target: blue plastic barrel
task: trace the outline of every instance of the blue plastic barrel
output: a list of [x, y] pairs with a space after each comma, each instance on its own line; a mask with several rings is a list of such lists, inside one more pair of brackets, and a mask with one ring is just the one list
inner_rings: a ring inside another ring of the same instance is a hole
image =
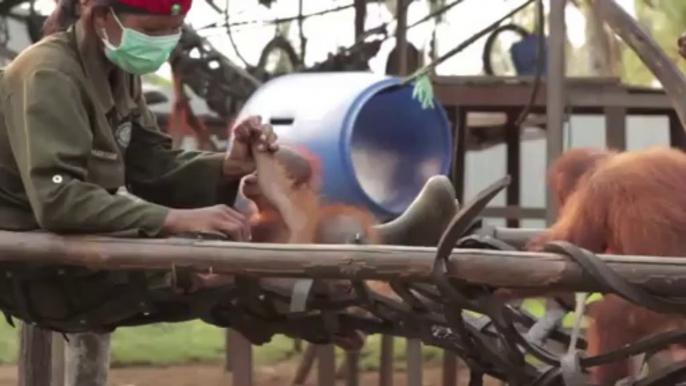
[[274, 127], [281, 143], [291, 143], [303, 146], [321, 158], [323, 171], [323, 192], [326, 202], [339, 202], [366, 207], [382, 221], [401, 215], [431, 176], [448, 173], [451, 161], [452, 143], [450, 125], [444, 110], [436, 100], [435, 108], [423, 110], [420, 103], [412, 98], [412, 86], [400, 87], [401, 79], [364, 72], [346, 72], [342, 73], [312, 73], [290, 74], [273, 79], [261, 86], [248, 100], [239, 114], [239, 120], [251, 115], [267, 117]]

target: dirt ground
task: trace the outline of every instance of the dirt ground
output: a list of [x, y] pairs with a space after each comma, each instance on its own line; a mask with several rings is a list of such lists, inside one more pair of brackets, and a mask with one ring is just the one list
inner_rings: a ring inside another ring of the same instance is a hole
[[[140, 367], [118, 368], [113, 369], [110, 382], [111, 386], [220, 386], [231, 386], [231, 375], [223, 372], [222, 363], [199, 363], [186, 365], [161, 368], [155, 367]], [[262, 386], [286, 386], [291, 384], [297, 364], [296, 362], [286, 362], [273, 366], [263, 366], [256, 369], [255, 376], [255, 385]], [[17, 386], [17, 370], [15, 366], [0, 366], [0, 386]], [[432, 366], [425, 368], [423, 386], [441, 386], [441, 371], [439, 367]], [[361, 385], [378, 385], [378, 374], [369, 372], [362, 375]], [[405, 374], [401, 372], [396, 372], [393, 386], [406, 386]], [[460, 386], [467, 385], [468, 375], [462, 368], [458, 377]], [[308, 386], [316, 386], [316, 370], [313, 370], [306, 384]], [[484, 386], [499, 386], [498, 382], [488, 379]], [[343, 385], [342, 380], [338, 385]]]

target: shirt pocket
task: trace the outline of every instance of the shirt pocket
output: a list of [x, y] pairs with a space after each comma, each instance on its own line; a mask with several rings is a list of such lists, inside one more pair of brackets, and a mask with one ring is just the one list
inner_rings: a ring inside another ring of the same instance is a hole
[[88, 170], [86, 178], [86, 182], [95, 184], [107, 190], [117, 189], [124, 185], [125, 181], [125, 174], [124, 165], [120, 155], [116, 152], [96, 149], [92, 149], [88, 161]]

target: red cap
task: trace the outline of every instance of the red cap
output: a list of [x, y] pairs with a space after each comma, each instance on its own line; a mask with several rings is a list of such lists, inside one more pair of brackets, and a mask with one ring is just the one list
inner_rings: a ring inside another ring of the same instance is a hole
[[160, 15], [185, 15], [189, 10], [193, 0], [116, 0], [115, 9], [123, 12], [144, 13]]

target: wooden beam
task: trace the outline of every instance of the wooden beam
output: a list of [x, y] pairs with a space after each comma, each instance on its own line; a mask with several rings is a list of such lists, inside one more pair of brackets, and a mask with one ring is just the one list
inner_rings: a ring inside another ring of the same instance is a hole
[[[374, 245], [328, 245], [249, 243], [193, 240], [185, 239], [122, 239], [80, 236], [66, 237], [36, 232], [12, 232], [0, 231], [0, 262], [20, 262], [27, 267], [55, 264], [76, 266], [105, 270], [152, 270], [171, 271], [172, 267], [185, 267], [193, 271], [252, 275], [263, 278], [274, 277], [314, 277], [324, 279], [386, 280], [401, 277], [406, 280], [427, 281], [431, 279], [436, 251], [436, 247], [413, 247]], [[472, 283], [501, 287], [544, 288], [552, 290], [560, 289], [587, 292], [603, 291], [600, 287], [587, 278], [578, 265], [567, 258], [556, 254], [472, 249], [455, 249], [451, 252], [448, 275]], [[612, 269], [631, 282], [636, 283], [657, 294], [686, 296], [686, 258], [598, 255]]]
[[[548, 39], [549, 51], [548, 55], [547, 98], [547, 130], [547, 169], [559, 157], [563, 149], [563, 130], [564, 122], [566, 89], [565, 43], [566, 30], [565, 21], [565, 14], [566, 0], [551, 0], [549, 21], [550, 31]], [[547, 223], [552, 224], [557, 216], [557, 204], [552, 189], [546, 187], [546, 193]]]

